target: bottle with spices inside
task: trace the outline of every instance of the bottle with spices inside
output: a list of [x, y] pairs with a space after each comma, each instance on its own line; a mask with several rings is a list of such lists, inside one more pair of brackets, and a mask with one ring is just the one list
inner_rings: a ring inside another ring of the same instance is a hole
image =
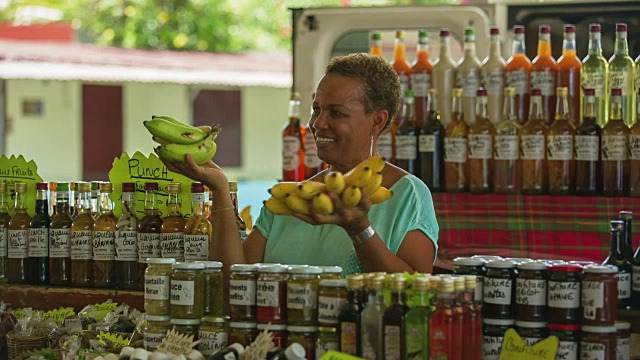
[[502, 120], [503, 114], [503, 95], [505, 83], [504, 84], [505, 61], [502, 57], [501, 53], [500, 32], [499, 28], [495, 27], [491, 27], [490, 32], [490, 49], [488, 57], [483, 62], [481, 72], [482, 77], [481, 86], [487, 89], [488, 101], [488, 110], [489, 118], [494, 125], [499, 124]]
[[580, 124], [581, 100], [581, 72], [582, 64], [576, 53], [575, 25], [571, 24], [564, 24], [564, 35], [562, 51], [562, 55], [558, 60], [558, 87], [566, 87], [568, 90], [567, 98], [568, 102], [568, 110], [569, 118], [575, 128]]
[[[630, 129], [628, 144], [629, 148], [628, 154], [629, 158], [630, 175], [629, 186], [629, 196], [634, 197], [640, 197], [640, 121], [637, 121]], [[637, 88], [638, 95], [640, 98], [640, 88]], [[638, 106], [636, 110], [640, 111], [640, 106]], [[637, 115], [636, 119], [640, 118]]]
[[575, 174], [574, 145], [575, 127], [569, 113], [568, 90], [566, 87], [557, 87], [557, 105], [555, 119], [549, 127], [549, 134], [547, 138], [548, 174], [549, 193], [552, 195], [567, 195], [572, 194], [575, 188]]
[[546, 151], [545, 141], [548, 134], [548, 128], [544, 121], [542, 110], [542, 98], [540, 90], [534, 88], [531, 92], [531, 106], [529, 118], [521, 130], [520, 143], [520, 149], [522, 172], [522, 193], [529, 195], [542, 194], [546, 192], [547, 188], [547, 164], [545, 155]]
[[434, 89], [429, 89], [427, 98], [426, 115], [424, 126], [420, 130], [418, 140], [418, 152], [420, 173], [420, 177], [429, 188], [430, 192], [439, 192], [444, 190], [444, 128], [440, 121], [439, 114], [437, 107], [437, 91]]
[[405, 321], [407, 310], [405, 289], [406, 287], [406, 280], [403, 274], [397, 274], [392, 277], [389, 287], [391, 292], [391, 301], [390, 305], [385, 311], [383, 315], [383, 347], [384, 359], [400, 360], [406, 358], [406, 345], [405, 336], [406, 332]]
[[113, 283], [115, 260], [115, 249], [116, 225], [118, 220], [113, 213], [113, 203], [108, 196], [112, 193], [112, 184], [109, 182], [102, 182], [99, 187], [100, 191], [98, 204], [100, 213], [95, 221], [93, 236], [93, 240], [94, 280], [93, 285], [96, 287], [110, 287]]
[[[627, 23], [616, 23], [616, 35], [614, 49], [614, 53], [609, 60], [608, 85], [609, 92], [615, 89], [620, 89], [621, 114], [621, 118], [626, 125], [630, 127], [635, 124], [636, 108], [635, 73], [635, 63], [629, 55], [629, 50], [627, 38]], [[610, 99], [611, 103], [614, 100]]]
[[583, 310], [582, 325], [605, 326], [613, 326], [618, 314], [618, 292], [617, 288], [618, 282], [616, 277], [617, 267], [609, 265], [604, 266], [590, 265], [583, 268], [583, 273], [581, 301]]
[[628, 141], [629, 129], [623, 120], [622, 113], [623, 105], [622, 94], [622, 90], [618, 88], [611, 89], [610, 106], [610, 115], [609, 120], [602, 130], [601, 147], [602, 171], [603, 180], [602, 183], [602, 191], [604, 196], [623, 196], [627, 193], [629, 178]]
[[554, 324], [579, 324], [581, 319], [581, 275], [582, 267], [576, 264], [557, 264], [549, 267], [549, 279], [547, 289], [548, 322]]
[[596, 196], [601, 190], [601, 179], [602, 181], [600, 158], [600, 147], [601, 129], [596, 118], [596, 107], [597, 103], [594, 89], [584, 89], [584, 107], [581, 124], [576, 129], [575, 144], [576, 180], [576, 195], [583, 196]]
[[238, 230], [240, 241], [243, 242], [246, 240], [247, 235], [247, 231], [245, 222], [239, 214], [238, 191], [238, 181], [229, 181], [228, 183], [231, 199], [234, 209], [236, 222], [236, 226]]
[[181, 189], [181, 184], [176, 182], [168, 183], [168, 195], [166, 205], [167, 216], [162, 221], [160, 238], [161, 250], [161, 256], [164, 258], [173, 258], [177, 261], [184, 261], [184, 229], [187, 221], [182, 214], [182, 205], [180, 197]]
[[499, 319], [513, 319], [515, 314], [514, 297], [514, 292], [516, 277], [515, 264], [507, 260], [495, 260], [489, 262], [485, 265], [487, 270], [483, 286], [483, 299], [482, 314], [484, 318]]
[[457, 88], [453, 90], [453, 117], [446, 127], [444, 142], [445, 182], [445, 186], [446, 192], [464, 192], [467, 190], [469, 181], [469, 171], [467, 162], [468, 144], [467, 135], [468, 137], [468, 125], [463, 121], [462, 98], [462, 89]]
[[361, 317], [362, 306], [361, 301], [361, 292], [364, 285], [364, 279], [362, 275], [350, 275], [347, 279], [347, 286], [348, 294], [347, 303], [343, 308], [338, 317], [339, 325], [338, 329], [340, 342], [340, 350], [341, 352], [360, 357], [362, 356]]
[[73, 219], [71, 237], [71, 285], [76, 287], [83, 286], [91, 286], [93, 282], [92, 238], [92, 234], [94, 226], [94, 220], [91, 213], [91, 184], [87, 182], [80, 182], [78, 185], [78, 191], [76, 194], [79, 200], [78, 208], [78, 215]]
[[526, 54], [525, 27], [521, 25], [516, 25], [513, 27], [514, 39], [512, 45], [512, 55], [507, 61], [505, 68], [505, 86], [515, 88], [516, 113], [519, 123], [524, 124], [528, 118], [529, 108], [530, 74], [532, 66], [531, 62]]
[[431, 76], [433, 67], [429, 59], [429, 40], [427, 30], [422, 29], [418, 31], [418, 41], [416, 49], [416, 58], [412, 64], [410, 79], [411, 88], [414, 92], [415, 99], [416, 121], [418, 127], [423, 128], [428, 110], [426, 106], [428, 100], [427, 96], [428, 92], [431, 88]]
[[515, 88], [509, 87], [504, 89], [504, 106], [502, 119], [496, 126], [496, 135], [494, 138], [494, 164], [493, 187], [494, 192], [499, 193], [516, 193], [520, 190], [521, 170], [519, 159], [520, 152], [519, 145], [519, 135], [522, 128], [517, 118], [515, 95], [516, 97]]
[[40, 285], [44, 285], [49, 283], [49, 229], [51, 221], [47, 197], [48, 183], [44, 182], [36, 183], [36, 199], [35, 214], [29, 224], [29, 256], [27, 274], [29, 283]]
[[429, 359], [429, 354], [428, 344], [429, 336], [429, 317], [431, 314], [431, 302], [433, 294], [429, 292], [430, 288], [430, 282], [428, 277], [420, 277], [414, 279], [412, 286], [414, 294], [414, 306], [406, 312], [405, 319], [405, 346], [407, 359]]
[[160, 234], [162, 223], [157, 201], [158, 182], [146, 182], [144, 186], [145, 194], [144, 211], [144, 215], [138, 224], [137, 232], [138, 258], [138, 278], [140, 283], [140, 287], [142, 287], [146, 265], [145, 260], [148, 258], [161, 258], [160, 243]]
[[488, 112], [487, 93], [486, 89], [482, 88], [477, 90], [477, 102], [476, 117], [474, 123], [469, 127], [468, 134], [468, 160], [467, 160], [469, 172], [469, 191], [473, 193], [486, 193], [491, 192], [493, 171], [493, 138], [496, 133], [495, 127], [488, 117]]
[[209, 201], [209, 193], [205, 191], [203, 184], [194, 182], [191, 186], [191, 194], [192, 214], [184, 228], [184, 255], [186, 261], [208, 260], [210, 256], [210, 246], [209, 246], [212, 229], [211, 223], [205, 214], [206, 205]]
[[256, 295], [257, 319], [258, 323], [286, 324], [287, 291], [288, 267], [281, 265], [271, 265], [262, 267], [258, 269], [258, 277], [256, 285]]
[[[452, 56], [450, 30], [443, 27], [440, 31], [440, 51], [438, 59], [433, 67], [432, 79], [432, 87], [436, 89], [438, 96], [438, 107], [442, 124], [447, 128], [452, 119], [452, 107], [451, 98], [453, 94], [453, 90], [456, 86], [456, 71], [457, 65]], [[459, 96], [462, 97], [462, 89]], [[459, 105], [462, 109], [462, 104]], [[463, 116], [461, 111], [460, 116]]]
[[545, 124], [550, 124], [555, 117], [556, 101], [555, 91], [557, 86], [557, 79], [558, 67], [556, 62], [551, 53], [551, 27], [548, 25], [540, 25], [539, 29], [538, 52], [537, 56], [533, 59], [531, 71], [531, 88], [540, 90], [542, 103], [542, 114]]
[[8, 253], [7, 255], [8, 248], [8, 237], [7, 230], [11, 217], [9, 214], [9, 208], [8, 203], [9, 197], [7, 193], [7, 185], [5, 181], [1, 181], [0, 184], [0, 283], [8, 283]]
[[28, 241], [30, 217], [27, 212], [25, 200], [27, 189], [27, 184], [23, 182], [14, 182], [15, 191], [14, 216], [13, 214], [7, 228], [8, 244], [8, 281], [12, 284], [23, 284], [27, 283], [28, 250], [29, 248]]
[[302, 141], [303, 139], [302, 129], [300, 121], [300, 94], [297, 92], [292, 92], [289, 103], [289, 119], [283, 130], [282, 135], [283, 177], [282, 181], [300, 181], [304, 180], [304, 157]]
[[121, 215], [116, 224], [115, 253], [114, 284], [118, 289], [134, 289], [138, 288], [138, 260], [137, 237], [137, 229], [138, 221], [136, 216], [135, 195], [135, 183], [130, 182], [126, 182], [122, 184], [122, 190]]
[[369, 48], [370, 46], [370, 54], [373, 55], [379, 56], [383, 56], [382, 40], [382, 36], [380, 32], [376, 31], [375, 31], [371, 33]]
[[587, 98], [586, 89], [593, 89], [595, 99], [593, 116], [597, 121], [599, 126], [602, 127], [607, 123], [608, 115], [607, 106], [608, 88], [607, 81], [609, 64], [602, 54], [601, 31], [601, 25], [597, 23], [593, 23], [589, 25], [589, 34], [588, 55], [582, 60], [581, 79], [581, 84], [583, 91], [583, 97]]
[[304, 167], [305, 179], [309, 179], [319, 172], [323, 170], [323, 164], [322, 160], [318, 158], [317, 153], [317, 148], [314, 135], [313, 130], [308, 122], [303, 128], [304, 132], [303, 141], [304, 163]]
[[476, 54], [475, 32], [473, 28], [467, 27], [464, 32], [464, 44], [463, 48], [464, 52], [463, 57], [459, 60], [456, 75], [456, 86], [463, 89], [463, 103], [464, 121], [470, 126], [475, 123], [476, 115], [476, 93], [480, 85], [481, 63]]
[[231, 271], [229, 283], [229, 305], [231, 320], [236, 321], [255, 322], [257, 318], [256, 309], [256, 276], [257, 266], [244, 264], [233, 264], [230, 269]]
[[516, 281], [515, 295], [516, 311], [516, 320], [532, 322], [546, 321], [547, 317], [547, 285], [548, 277], [547, 275], [548, 267], [545, 263], [536, 261], [532, 262], [522, 263], [517, 265], [518, 273]]
[[394, 45], [394, 49], [393, 60], [391, 61], [391, 65], [394, 70], [397, 74], [400, 82], [403, 95], [410, 89], [410, 84], [411, 66], [407, 60], [406, 52], [405, 37], [405, 31], [396, 31], [396, 35]]
[[454, 290], [454, 283], [452, 278], [441, 278], [437, 281], [438, 291], [436, 308], [429, 319], [429, 347], [430, 359], [446, 358], [447, 359], [452, 358], [454, 352], [453, 345], [455, 336], [453, 322], [453, 308], [455, 299]]
[[415, 103], [414, 94], [412, 90], [405, 91], [401, 122], [398, 127], [396, 137], [396, 165], [411, 174], [419, 176], [420, 172], [417, 153], [418, 147], [418, 129], [415, 120]]
[[632, 265], [625, 255], [624, 222], [623, 220], [610, 220], [611, 234], [611, 243], [610, 252], [608, 256], [604, 261], [602, 265], [612, 265], [617, 267], [616, 280], [617, 278], [617, 288], [618, 308], [625, 309], [631, 305], [631, 285]]
[[[65, 182], [58, 182], [56, 185], [56, 214], [52, 217], [49, 232], [49, 257], [50, 285], [69, 285], [71, 280], [71, 259], [70, 248], [71, 228], [73, 220], [70, 215], [69, 198], [69, 183]], [[2, 193], [1, 190], [3, 183], [0, 183], [0, 197]], [[2, 208], [0, 199], [0, 213]]]
[[368, 300], [366, 305], [361, 313], [361, 329], [362, 357], [374, 360], [384, 360], [383, 351], [382, 318], [386, 308], [382, 291], [385, 278], [384, 276], [371, 277], [367, 280]]

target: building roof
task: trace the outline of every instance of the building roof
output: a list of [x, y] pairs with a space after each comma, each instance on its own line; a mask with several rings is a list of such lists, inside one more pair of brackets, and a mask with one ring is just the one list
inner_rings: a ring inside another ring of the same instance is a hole
[[199, 84], [213, 84], [233, 86], [264, 86], [286, 88], [292, 86], [292, 55], [288, 52], [247, 52], [235, 54], [223, 53], [188, 52], [161, 50], [144, 50], [97, 46], [92, 44], [0, 39], [0, 78], [7, 79], [72, 80], [103, 82], [133, 82]]

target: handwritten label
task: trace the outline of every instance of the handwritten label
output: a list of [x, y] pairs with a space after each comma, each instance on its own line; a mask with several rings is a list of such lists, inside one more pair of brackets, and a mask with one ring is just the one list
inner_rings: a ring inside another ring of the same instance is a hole
[[115, 258], [115, 231], [93, 231], [93, 259], [97, 261], [113, 261]]
[[623, 96], [628, 95], [629, 72], [625, 71], [621, 71], [609, 70], [609, 94], [611, 89], [621, 89]]
[[523, 95], [529, 93], [529, 72], [524, 69], [520, 69], [513, 71], [509, 71], [505, 73], [506, 77], [506, 86], [515, 88], [515, 90], [517, 95]]
[[500, 356], [500, 349], [501, 349], [504, 337], [494, 336], [483, 336], [482, 355], [482, 360], [499, 360]]
[[426, 152], [431, 153], [435, 151], [436, 145], [436, 139], [435, 135], [420, 135], [419, 138], [418, 142], [419, 152], [424, 153]]
[[317, 148], [315, 140], [313, 133], [309, 127], [304, 136], [304, 161], [305, 167], [312, 168], [319, 168], [322, 164], [322, 160], [319, 159], [317, 155]]
[[137, 231], [123, 231], [119, 230], [121, 231], [116, 231], [115, 244], [115, 260], [118, 261], [130, 261], [128, 262], [138, 261], [137, 236]]
[[574, 149], [573, 142], [573, 135], [548, 135], [547, 148], [548, 160], [553, 160], [564, 161], [573, 160], [573, 153]]
[[545, 139], [544, 135], [521, 135], [521, 144], [520, 155], [523, 160], [544, 160], [545, 156]]
[[581, 341], [580, 350], [580, 360], [600, 360], [606, 358], [607, 349], [605, 344], [585, 342], [586, 341]]
[[341, 298], [322, 296], [318, 296], [318, 322], [322, 324], [338, 324], [338, 318], [341, 311], [347, 302], [347, 298]]
[[583, 89], [595, 89], [595, 97], [602, 97], [606, 95], [605, 82], [606, 84], [605, 73], [603, 72], [589, 72], [583, 71], [581, 75], [581, 83]]
[[637, 291], [640, 292], [640, 266], [635, 266], [635, 264], [632, 268], [632, 287], [633, 291]]
[[184, 247], [185, 245], [184, 254], [185, 260], [190, 261], [208, 260], [209, 250], [209, 235], [184, 235]]
[[616, 276], [618, 288], [618, 299], [627, 299], [631, 297], [631, 273], [617, 273]]
[[409, 80], [410, 82], [409, 76], [408, 76], [405, 74], [398, 74], [398, 78], [400, 82], [402, 91], [402, 94], [406, 94], [405, 93], [409, 88]]
[[556, 360], [578, 360], [578, 350], [579, 352], [578, 342], [566, 341], [560, 341], [557, 352]]
[[144, 334], [143, 345], [146, 351], [155, 351], [165, 338], [167, 334], [159, 333], [153, 333], [145, 332]]
[[514, 329], [508, 329], [505, 334], [500, 356], [500, 360], [555, 360], [557, 351], [560, 342], [556, 336], [551, 336], [543, 340], [537, 342], [531, 346], [526, 343], [517, 333]]
[[475, 97], [478, 89], [480, 85], [480, 75], [476, 69], [471, 69], [465, 72], [460, 70], [457, 74], [457, 86], [463, 89], [463, 97]]
[[209, 356], [227, 347], [228, 339], [228, 334], [225, 332], [219, 332], [205, 331], [199, 330], [199, 337], [200, 343], [198, 346], [199, 351], [205, 356]]
[[170, 276], [165, 276], [145, 275], [144, 292], [144, 298], [151, 300], [169, 300], [170, 296], [169, 283], [170, 285]]
[[487, 94], [490, 96], [499, 96], [503, 95], [504, 87], [504, 72], [502, 68], [494, 68], [487, 71], [482, 71], [483, 80], [482, 82], [487, 90]]
[[317, 284], [305, 284], [289, 283], [287, 289], [287, 309], [294, 309], [298, 310], [307, 309], [313, 309], [317, 307], [317, 302], [316, 304], [318, 298], [317, 294], [318, 288]]
[[281, 306], [280, 301], [279, 292], [280, 294], [280, 283], [277, 281], [257, 281], [257, 287], [256, 302], [257, 306], [262, 307], [277, 307]]
[[628, 337], [622, 338], [618, 337], [616, 343], [616, 360], [627, 360], [631, 359], [631, 353], [630, 338]]
[[301, 147], [301, 143], [299, 137], [289, 136], [284, 136], [282, 141], [283, 141], [282, 155], [283, 157], [283, 171], [293, 171], [297, 169], [300, 164], [300, 156], [299, 151]]
[[[101, 303], [92, 305], [92, 306], [95, 311], [95, 316], [96, 320], [102, 320], [109, 313], [113, 311], [117, 308], [118, 304], [114, 302], [110, 302], [108, 301]], [[86, 316], [91, 316], [89, 312]]]
[[138, 262], [144, 262], [148, 258], [157, 258], [161, 257], [160, 242], [160, 233], [145, 233], [137, 232], [138, 258]]
[[8, 239], [7, 228], [5, 227], [1, 227], [0, 230], [0, 257], [7, 257], [8, 242], [7, 239]]
[[601, 150], [602, 160], [605, 161], [623, 161], [627, 160], [628, 146], [628, 140], [627, 136], [621, 135], [603, 135], [602, 138]]
[[229, 305], [247, 305], [251, 306], [256, 304], [256, 282], [251, 280], [235, 280], [231, 279], [229, 286]]
[[495, 148], [494, 154], [495, 160], [518, 160], [519, 156], [519, 139], [518, 135], [496, 135], [495, 138]]
[[548, 297], [547, 299], [549, 307], [571, 309], [575, 309], [580, 307], [580, 282], [566, 282], [548, 281]]
[[556, 73], [551, 71], [544, 70], [542, 71], [531, 71], [531, 88], [540, 90], [542, 96], [554, 96], [556, 88]]
[[575, 159], [578, 161], [598, 161], [600, 152], [600, 142], [598, 136], [586, 135], [575, 135]]
[[590, 319], [594, 320], [596, 317], [596, 313], [597, 309], [603, 308], [604, 304], [604, 290], [603, 283], [599, 282], [589, 281], [583, 281], [582, 296], [582, 304], [584, 311], [583, 315], [585, 319]]
[[640, 160], [640, 136], [638, 135], [629, 135], [629, 158], [633, 160]]
[[157, 351], [176, 355], [186, 355], [190, 354], [195, 346], [199, 344], [199, 341], [193, 341], [193, 335], [187, 335], [181, 334], [176, 331], [172, 329], [168, 331], [165, 338], [159, 346], [158, 345]]
[[378, 138], [377, 143], [377, 150], [379, 155], [383, 157], [388, 161], [393, 158], [392, 140], [392, 134], [387, 130], [381, 134]]
[[414, 97], [426, 97], [431, 83], [431, 74], [424, 72], [416, 72], [411, 74], [410, 78], [411, 82], [411, 87], [414, 92]]
[[445, 162], [464, 163], [467, 161], [468, 147], [466, 138], [449, 138], [445, 137]]
[[516, 281], [516, 304], [534, 306], [546, 306], [547, 294], [547, 280], [531, 280], [519, 278]]
[[483, 302], [485, 303], [503, 305], [510, 305], [512, 300], [512, 295], [513, 281], [510, 279], [503, 279], [497, 278], [485, 277], [484, 281], [483, 296]]
[[63, 307], [45, 312], [42, 317], [44, 319], [52, 318], [59, 326], [62, 326], [66, 318], [73, 316], [76, 314], [72, 307]]
[[417, 159], [417, 137], [414, 135], [397, 135], [396, 140], [396, 159], [401, 160], [413, 160]]
[[49, 234], [49, 247], [50, 257], [55, 258], [70, 258], [71, 254], [71, 229], [50, 229]]
[[195, 281], [186, 281], [174, 280], [170, 282], [170, 299], [171, 305], [176, 305], [193, 306], [195, 301]]
[[174, 232], [170, 233], [161, 233], [161, 256], [164, 258], [173, 258], [177, 261], [184, 261], [184, 251], [185, 247], [184, 242], [184, 233], [180, 232]]
[[492, 159], [492, 136], [488, 134], [469, 134], [468, 139], [468, 159]]
[[101, 331], [98, 337], [98, 338], [102, 340], [107, 340], [109, 341], [114, 345], [111, 347], [116, 348], [122, 348], [129, 345], [129, 339], [121, 335], [109, 333], [110, 332], [103, 332]]
[[49, 229], [45, 228], [30, 228], [29, 231], [29, 247], [28, 251], [29, 253], [29, 257], [45, 257], [49, 256]]
[[[28, 191], [23, 195], [28, 214], [33, 217], [35, 213], [35, 196], [36, 192], [31, 190], [35, 189], [36, 183], [43, 181], [37, 170], [37, 164], [32, 160], [27, 162], [23, 156], [21, 155], [17, 157], [13, 155], [9, 157], [3, 154], [0, 158], [0, 181], [5, 181], [7, 184], [7, 193], [10, 193], [12, 198], [14, 197], [14, 182], [22, 182], [26, 183]], [[13, 203], [10, 200], [9, 203], [10, 211], [13, 207]]]
[[29, 254], [28, 239], [29, 230], [7, 230], [8, 238], [8, 258], [21, 258], [23, 259], [28, 258]]

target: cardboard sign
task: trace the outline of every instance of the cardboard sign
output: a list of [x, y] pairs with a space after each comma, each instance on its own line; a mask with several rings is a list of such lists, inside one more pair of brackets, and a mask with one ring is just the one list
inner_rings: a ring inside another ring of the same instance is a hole
[[173, 329], [168, 331], [167, 330], [167, 335], [160, 345], [157, 347], [157, 351], [163, 352], [176, 355], [187, 355], [191, 353], [196, 345], [200, 343], [200, 341], [193, 341], [193, 335], [185, 335], [178, 333]]
[[113, 348], [122, 348], [129, 345], [129, 340], [121, 335], [113, 334], [109, 332], [104, 332], [102, 330], [98, 336], [99, 340], [105, 341], [106, 340], [110, 341], [113, 345]]
[[61, 308], [60, 308], [48, 311], [43, 314], [43, 319], [51, 318], [60, 326], [62, 326], [66, 318], [72, 316], [76, 314], [72, 307], [63, 307]]
[[363, 359], [355, 356], [340, 352], [331, 350], [324, 354], [320, 359], [321, 360], [360, 360]]
[[13, 155], [8, 158], [4, 154], [0, 158], [0, 181], [5, 181], [7, 184], [7, 191], [10, 196], [7, 200], [11, 214], [14, 207], [15, 192], [14, 183], [19, 182], [25, 182], [27, 185], [27, 191], [25, 195], [25, 204], [30, 216], [34, 216], [35, 212], [35, 203], [36, 193], [35, 186], [37, 182], [42, 182], [42, 179], [37, 172], [37, 166], [33, 160], [27, 162], [22, 155], [17, 157]]
[[508, 329], [505, 334], [500, 355], [500, 360], [555, 360], [559, 344], [559, 339], [555, 336], [551, 336], [538, 342], [532, 346], [527, 345], [525, 342], [514, 329]]

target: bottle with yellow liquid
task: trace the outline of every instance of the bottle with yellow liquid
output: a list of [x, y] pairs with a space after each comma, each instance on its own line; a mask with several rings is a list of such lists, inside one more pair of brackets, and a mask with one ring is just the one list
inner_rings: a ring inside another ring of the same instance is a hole
[[537, 195], [546, 193], [547, 189], [547, 177], [546, 138], [548, 134], [548, 127], [544, 121], [542, 97], [540, 89], [532, 89], [530, 93], [530, 113], [529, 118], [522, 128], [520, 139], [520, 152], [522, 168], [522, 194]]
[[193, 183], [191, 189], [192, 215], [185, 226], [184, 233], [184, 238], [185, 248], [184, 255], [186, 261], [205, 261], [213, 258], [210, 255], [211, 247], [209, 246], [212, 229], [211, 223], [206, 215], [205, 210], [209, 201], [209, 194], [205, 189], [204, 185], [200, 183]]
[[118, 220], [113, 212], [114, 205], [109, 197], [113, 190], [111, 182], [102, 182], [99, 186], [100, 193], [98, 200], [99, 214], [95, 221], [93, 235], [93, 259], [94, 266], [93, 270], [95, 287], [108, 287], [113, 286], [115, 262], [115, 251], [116, 225]]
[[72, 224], [71, 241], [71, 285], [76, 287], [87, 286], [91, 286], [93, 282], [92, 234], [95, 222], [92, 215], [91, 194], [91, 183], [87, 182], [80, 182], [78, 185], [78, 214], [74, 219]]
[[507, 87], [504, 91], [504, 107], [502, 121], [496, 125], [496, 134], [494, 144], [494, 192], [499, 193], [517, 193], [520, 189], [520, 183], [519, 136], [522, 127], [518, 120], [516, 111], [515, 88]]
[[161, 228], [161, 254], [163, 258], [172, 258], [179, 262], [184, 261], [184, 229], [187, 221], [182, 214], [182, 206], [180, 198], [181, 188], [181, 184], [176, 182], [168, 184], [168, 196], [166, 204], [167, 215], [163, 220]]
[[552, 195], [568, 195], [573, 193], [575, 189], [575, 174], [574, 143], [575, 131], [574, 122], [570, 116], [570, 107], [568, 99], [568, 88], [564, 87], [557, 87], [557, 102], [555, 120], [549, 127], [549, 134], [547, 138], [548, 174], [549, 193]]
[[463, 90], [456, 87], [453, 91], [453, 115], [452, 120], [447, 126], [445, 131], [444, 146], [445, 176], [445, 188], [446, 192], [464, 192], [467, 190], [469, 181], [469, 173], [467, 160], [468, 146], [468, 127], [464, 120], [462, 101]]

